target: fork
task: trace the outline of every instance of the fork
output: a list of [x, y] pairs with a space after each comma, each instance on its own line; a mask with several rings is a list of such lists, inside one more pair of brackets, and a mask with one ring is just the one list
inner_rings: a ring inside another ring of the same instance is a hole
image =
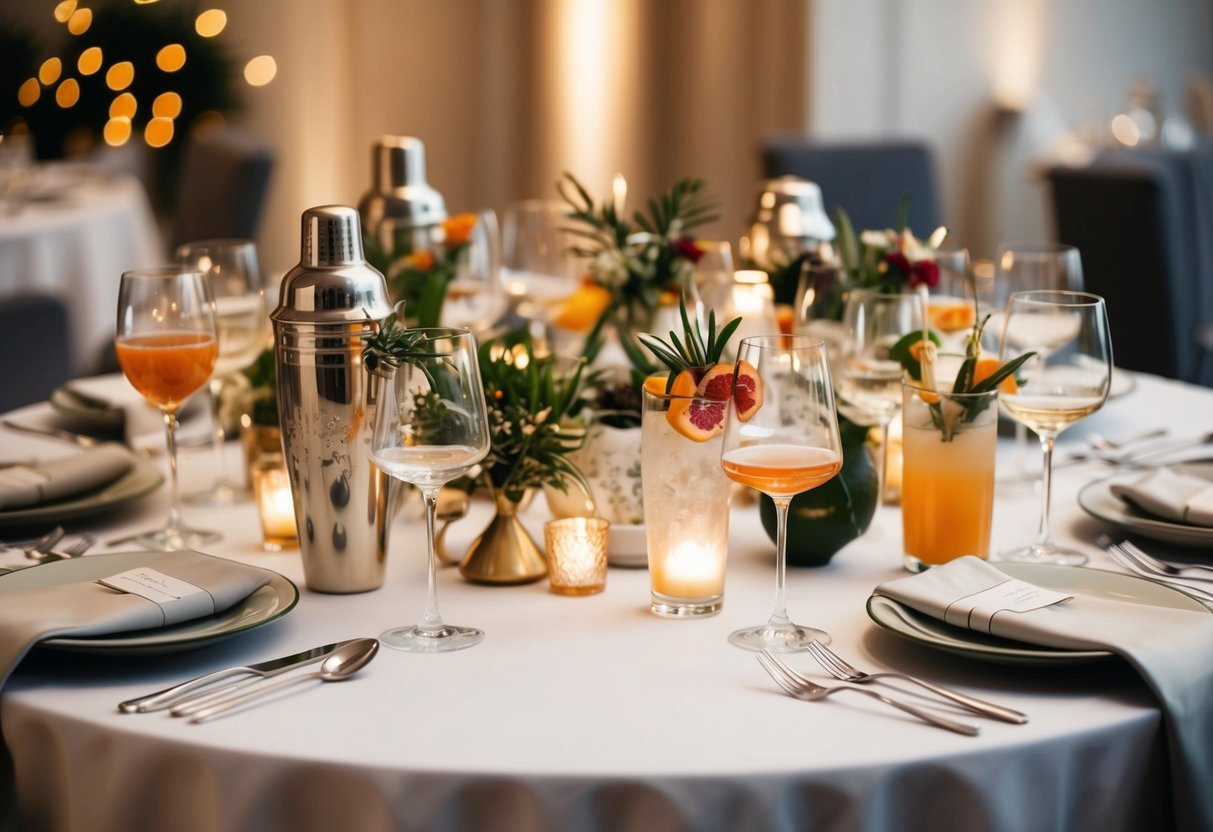
[[1195, 569], [1213, 571], [1213, 566], [1198, 564], [1180, 564], [1164, 561], [1147, 553], [1128, 540], [1124, 540], [1119, 545], [1122, 549], [1126, 550], [1140, 561], [1158, 571], [1168, 575], [1180, 577], [1186, 580], [1213, 582], [1213, 578], [1187, 576], [1183, 574], [1186, 570]]
[[1119, 545], [1113, 544], [1104, 549], [1117, 564], [1129, 571], [1146, 577], [1160, 584], [1177, 589], [1194, 598], [1207, 606], [1213, 605], [1213, 593], [1197, 588], [1185, 583], [1181, 580], [1169, 577], [1163, 572], [1151, 568], [1144, 562], [1139, 560], [1127, 550]]
[[858, 687], [842, 686], [828, 687], [820, 685], [798, 674], [767, 650], [763, 650], [757, 657], [759, 662], [777, 684], [792, 697], [806, 701], [818, 701], [841, 691], [850, 691], [868, 696], [907, 713], [934, 726], [969, 736], [977, 736], [980, 731], [979, 727], [954, 721], [934, 714], [876, 692]]
[[58, 549], [51, 549], [47, 551], [45, 560], [51, 558], [62, 559], [69, 559], [81, 556], [94, 544], [95, 540], [91, 535], [81, 535], [69, 544]]
[[55, 546], [66, 535], [66, 531], [61, 525], [56, 527], [34, 542], [24, 549], [24, 553], [27, 558], [34, 560], [40, 560], [44, 558], [47, 552]]
[[1015, 724], [1025, 724], [1028, 720], [1027, 715], [926, 681], [906, 674], [895, 672], [868, 673], [857, 669], [824, 644], [816, 641], [809, 643], [808, 650], [821, 666], [836, 679], [861, 684], [878, 681], [883, 678], [899, 679], [913, 683], [972, 712]]

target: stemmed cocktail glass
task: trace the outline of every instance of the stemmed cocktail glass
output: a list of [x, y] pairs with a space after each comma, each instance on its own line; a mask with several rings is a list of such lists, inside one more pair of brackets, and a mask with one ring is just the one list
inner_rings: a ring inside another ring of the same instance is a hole
[[1038, 434], [1043, 452], [1043, 477], [1041, 521], [1037, 538], [1027, 547], [1000, 554], [1004, 559], [1080, 566], [1088, 560], [1084, 554], [1054, 544], [1049, 527], [1052, 453], [1057, 436], [1063, 429], [1100, 409], [1107, 398], [1111, 383], [1112, 349], [1104, 299], [1085, 292], [1041, 290], [1015, 293], [1008, 299], [1003, 327], [1000, 360], [1004, 363], [1025, 352], [1034, 350], [1037, 354], [1020, 368], [1018, 391], [998, 396], [1005, 413]]
[[438, 495], [443, 485], [465, 474], [489, 453], [490, 440], [483, 386], [478, 367], [475, 337], [467, 331], [443, 328], [409, 330], [419, 338], [410, 354], [394, 356], [399, 362], [390, 381], [385, 383], [377, 411], [371, 449], [373, 462], [389, 475], [420, 488], [426, 507], [428, 557], [428, 584], [426, 610], [419, 624], [388, 630], [379, 637], [385, 645], [410, 652], [446, 652], [473, 646], [483, 638], [482, 630], [445, 624], [438, 610], [436, 582], [435, 526]]
[[214, 307], [208, 280], [201, 272], [168, 268], [123, 273], [118, 298], [116, 350], [118, 362], [129, 382], [151, 403], [164, 413], [171, 489], [170, 515], [166, 527], [130, 538], [135, 542], [162, 550], [193, 548], [220, 538], [219, 533], [187, 528], [181, 522], [175, 430], [178, 410], [211, 378], [218, 352]]
[[[793, 624], [786, 611], [786, 542], [788, 509], [793, 496], [825, 483], [841, 470], [842, 454], [827, 352], [824, 342], [814, 337], [770, 335], [743, 339], [740, 346], [733, 396], [726, 416], [721, 465], [728, 478], [761, 491], [774, 501], [778, 521], [775, 606], [767, 623], [733, 632], [729, 638], [732, 643], [747, 649], [787, 652], [803, 649], [815, 639], [828, 644], [830, 637], [825, 631]], [[748, 367], [752, 367], [759, 383], [755, 386]], [[755, 397], [762, 399], [754, 410]]]

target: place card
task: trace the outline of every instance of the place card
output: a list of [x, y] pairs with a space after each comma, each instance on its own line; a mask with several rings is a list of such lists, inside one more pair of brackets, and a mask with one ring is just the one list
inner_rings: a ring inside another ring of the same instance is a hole
[[989, 634], [994, 616], [1001, 612], [1021, 613], [1071, 601], [1074, 596], [1041, 588], [1018, 579], [1010, 578], [986, 589], [966, 595], [948, 604], [945, 610], [944, 620], [950, 624]]
[[175, 620], [214, 614], [214, 601], [209, 592], [202, 588], [149, 567], [139, 567], [105, 578], [97, 579], [97, 583], [120, 592], [140, 596], [156, 604], [166, 612], [166, 622], [170, 616], [168, 610], [172, 609], [171, 617]]

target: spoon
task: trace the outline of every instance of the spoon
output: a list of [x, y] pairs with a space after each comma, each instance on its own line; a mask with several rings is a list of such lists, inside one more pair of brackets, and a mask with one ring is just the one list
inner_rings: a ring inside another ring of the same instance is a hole
[[314, 678], [326, 682], [342, 681], [350, 677], [371, 661], [378, 651], [379, 643], [377, 639], [364, 638], [355, 640], [335, 651], [322, 662], [319, 669], [302, 674], [278, 679], [222, 700], [202, 710], [193, 713], [189, 721], [193, 723], [199, 723], [277, 688], [288, 686], [304, 679]]
[[1120, 450], [1129, 445], [1149, 439], [1165, 436], [1168, 432], [1168, 428], [1162, 427], [1134, 433], [1117, 439], [1108, 438], [1093, 432], [1087, 435], [1088, 444], [1097, 450], [1104, 451]]

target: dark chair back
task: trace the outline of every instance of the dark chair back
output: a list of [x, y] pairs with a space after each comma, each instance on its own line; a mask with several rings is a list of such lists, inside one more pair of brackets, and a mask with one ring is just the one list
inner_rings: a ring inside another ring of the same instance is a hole
[[227, 128], [192, 138], [185, 152], [171, 243], [174, 249], [183, 243], [199, 240], [233, 238], [253, 239], [256, 235], [274, 164], [274, 156], [268, 145], [248, 134], [234, 129]]
[[813, 181], [821, 187], [826, 209], [832, 219], [839, 205], [845, 210], [856, 230], [895, 228], [903, 196], [908, 198], [907, 226], [919, 236], [926, 236], [942, 223], [941, 212], [932, 153], [925, 143], [908, 140], [861, 142], [839, 142], [817, 141], [802, 136], [772, 137], [764, 141], [762, 149], [763, 170], [768, 177], [791, 174]]
[[45, 400], [53, 389], [71, 377], [71, 346], [66, 303], [56, 296], [34, 292], [23, 292], [0, 297], [0, 412]]

